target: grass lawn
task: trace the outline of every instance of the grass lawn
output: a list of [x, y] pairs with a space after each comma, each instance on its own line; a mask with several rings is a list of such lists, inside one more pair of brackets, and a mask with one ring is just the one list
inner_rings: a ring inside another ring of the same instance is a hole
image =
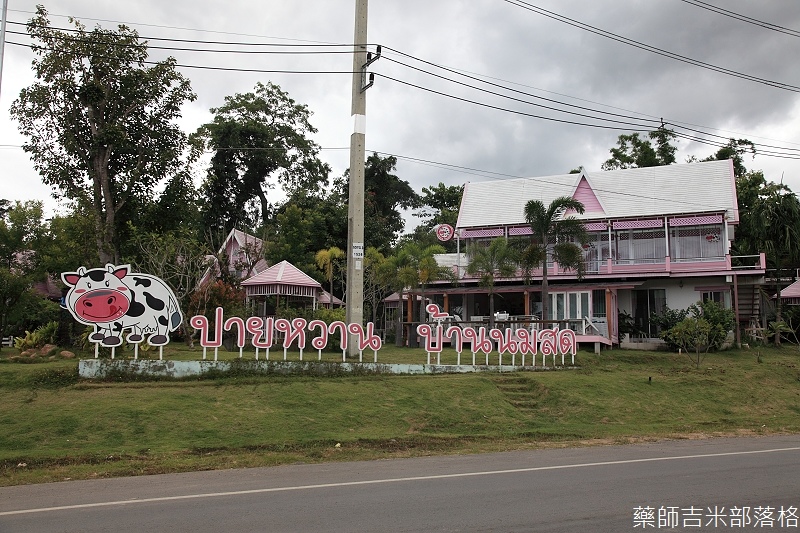
[[[797, 347], [723, 351], [708, 355], [698, 369], [685, 355], [663, 352], [612, 350], [597, 355], [582, 351], [576, 356], [577, 370], [457, 375], [324, 377], [231, 377], [177, 381], [120, 382], [89, 382], [78, 379], [76, 360], [61, 360], [24, 364], [8, 360], [17, 350], [2, 349], [0, 361], [0, 485], [303, 462], [338, 461], [452, 453], [470, 453], [538, 447], [632, 442], [644, 439], [679, 438], [718, 435], [752, 435], [800, 432], [800, 352]], [[425, 351], [385, 346], [379, 354], [379, 363], [425, 363]], [[202, 351], [167, 347], [168, 359], [199, 359]], [[445, 350], [441, 363], [455, 363], [455, 351]], [[272, 349], [270, 359], [283, 359], [283, 349]], [[317, 360], [317, 351], [305, 350], [304, 360]], [[325, 360], [341, 360], [341, 353], [323, 354]], [[219, 358], [239, 357], [221, 350]], [[465, 353], [461, 363], [471, 363], [471, 354]], [[296, 351], [288, 359], [298, 360]], [[371, 351], [363, 359], [372, 361]]]

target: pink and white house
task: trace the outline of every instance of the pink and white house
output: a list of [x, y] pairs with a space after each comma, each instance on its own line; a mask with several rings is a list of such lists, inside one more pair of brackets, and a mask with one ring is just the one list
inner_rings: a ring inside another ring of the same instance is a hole
[[[263, 240], [240, 230], [234, 228], [228, 234], [219, 249], [216, 256], [207, 256], [211, 265], [201, 277], [200, 285], [219, 276], [221, 268], [227, 268], [231, 276], [241, 279], [246, 279], [267, 269], [268, 264], [263, 257], [264, 245]], [[220, 265], [218, 258], [223, 257], [227, 259], [227, 265]]]
[[[583, 202], [586, 213], [573, 215], [584, 220], [590, 237], [583, 252], [588, 270], [583, 279], [553, 263], [547, 265], [551, 317], [541, 317], [541, 268], [526, 280], [521, 274], [498, 282], [495, 292], [496, 309], [512, 323], [527, 320], [560, 320], [561, 326], [576, 330], [579, 342], [592, 342], [597, 347], [627, 342], [618, 329], [620, 313], [632, 316], [638, 332], [631, 340], [656, 339], [658, 331], [650, 321], [651, 314], [663, 311], [665, 307], [681, 310], [702, 299], [712, 299], [736, 311], [739, 323], [746, 324], [758, 313], [758, 287], [764, 282], [765, 255], [731, 257], [731, 247], [739, 220], [733, 163], [728, 160], [677, 165], [504, 180], [493, 180], [465, 184], [456, 230], [461, 252], [496, 238], [524, 238], [531, 233], [524, 217], [524, 205], [535, 198], [547, 205], [558, 196], [570, 196]], [[440, 283], [425, 290], [446, 310], [468, 322], [484, 320], [489, 309], [487, 290], [465, 273], [469, 257], [464, 253], [438, 256], [440, 264], [451, 266], [458, 274], [459, 284]]]

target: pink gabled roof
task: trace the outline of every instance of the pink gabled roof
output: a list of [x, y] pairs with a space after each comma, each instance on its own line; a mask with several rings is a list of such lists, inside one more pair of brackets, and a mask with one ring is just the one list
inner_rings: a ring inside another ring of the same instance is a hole
[[266, 284], [278, 284], [309, 287], [321, 287], [321, 284], [309, 276], [287, 261], [284, 260], [270, 267], [264, 271], [242, 282], [243, 286], [259, 285]]
[[318, 299], [319, 303], [324, 304], [340, 305], [344, 305], [344, 302], [338, 298], [332, 295], [328, 292], [323, 290], [320, 294]]
[[605, 210], [595, 194], [593, 189], [586, 176], [582, 174], [578, 185], [573, 195], [573, 198], [583, 203], [586, 213], [599, 213], [604, 214]]
[[[800, 280], [793, 283], [785, 288], [781, 290], [781, 299], [788, 298], [800, 298]], [[776, 294], [772, 297], [774, 298], [778, 295]]]

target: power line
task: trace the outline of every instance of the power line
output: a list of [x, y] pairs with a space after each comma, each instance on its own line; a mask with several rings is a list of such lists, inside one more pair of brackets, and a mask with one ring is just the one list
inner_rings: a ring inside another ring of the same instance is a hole
[[767, 29], [795, 37], [800, 37], [800, 31], [788, 28], [771, 23], [763, 21], [734, 12], [708, 3], [700, 0], [679, 0], [687, 4], [713, 12], [725, 16]]
[[[345, 46], [337, 44], [321, 41], [271, 36], [214, 30], [210, 30], [154, 24], [137, 22], [135, 23], [106, 19], [65, 15], [60, 14], [48, 13], [49, 16], [65, 18], [72, 18], [76, 20], [87, 20], [97, 22], [108, 22], [130, 26], [139, 26], [175, 30], [189, 31], [225, 35], [232, 35], [246, 37], [269, 38], [269, 39], [282, 40], [307, 43], [314, 43], [324, 45]], [[9, 9], [9, 11], [30, 14], [36, 14], [32, 11]]]
[[[481, 176], [500, 181], [504, 181], [508, 179], [519, 179], [538, 183], [544, 185], [565, 186], [563, 182], [552, 181], [545, 178], [530, 177], [500, 173], [444, 163], [428, 160], [373, 150], [367, 150], [379, 154], [391, 156], [404, 160], [453, 171], [464, 172], [468, 174]], [[720, 209], [720, 207], [697, 202], [677, 200], [671, 197], [667, 198], [658, 197], [605, 189], [595, 187], [593, 190], [611, 195], [622, 196], [638, 200], [654, 200], [675, 203], [704, 208], [703, 210], [713, 210]]]
[[[654, 123], [650, 128], [656, 127], [658, 122], [663, 120], [648, 114], [632, 111], [641, 116], [634, 116], [594, 109], [540, 96], [481, 79], [477, 76], [503, 81], [512, 84], [526, 86], [521, 84], [483, 75], [471, 75], [457, 69], [437, 64], [390, 47], [385, 47], [388, 51], [455, 74], [518, 94], [572, 108], [584, 110], [603, 115], [613, 116]], [[285, 47], [289, 46], [310, 47], [319, 46], [314, 44], [289, 45], [270, 43], [211, 41], [184, 39], [151, 38], [141, 37], [142, 39], [175, 42], [181, 42], [235, 46], [256, 46]], [[387, 60], [415, 70], [478, 90], [482, 90], [505, 98], [509, 97], [479, 88], [438, 75], [393, 59], [385, 54]], [[248, 54], [253, 53], [262, 53], [244, 50], [224, 50], [150, 46], [148, 42], [149, 48], [169, 50], [234, 53]], [[692, 131], [699, 132], [683, 125], [692, 126], [720, 131], [722, 130], [674, 120], [670, 120], [670, 123], [677, 127], [682, 127]], [[580, 100], [615, 109], [620, 109], [604, 104], [590, 101], [558, 93], [552, 93], [575, 99]], [[526, 103], [564, 113], [573, 114], [566, 111], [530, 102]], [[332, 71], [291, 71], [299, 73], [328, 73]], [[594, 119], [613, 121], [602, 117], [593, 117], [577, 113], [576, 115]], [[50, 27], [62, 31], [76, 32], [81, 30], [66, 28], [56, 28]], [[189, 65], [183, 65], [189, 68], [211, 68], [205, 66]], [[761, 146], [787, 150], [795, 149], [765, 145]], [[349, 47], [352, 45], [339, 45], [331, 43], [325, 43], [326, 46], [345, 46]], [[304, 52], [282, 51], [277, 53], [293, 54]], [[706, 132], [707, 135], [722, 138], [724, 137]], [[349, 51], [337, 51], [333, 53], [353, 53]], [[245, 72], [253, 72], [253, 69], [240, 69]], [[275, 73], [288, 73], [288, 71], [271, 71]], [[23, 25], [23, 23], [14, 22], [13, 24]], [[330, 53], [332, 52], [311, 52], [313, 53]], [[740, 136], [748, 134], [734, 133]]]
[[[649, 119], [598, 110], [543, 97], [530, 93], [512, 88], [492, 82], [488, 82], [475, 76], [460, 73], [453, 69], [439, 65], [430, 62], [399, 51], [389, 47], [385, 47], [385, 49], [391, 50], [399, 54], [446, 71], [477, 81], [515, 93], [573, 108], [624, 118], [635, 120], [649, 120], [657, 123], [661, 121], [654, 119]], [[417, 71], [448, 81], [467, 87], [514, 100], [561, 112], [568, 112], [553, 107], [534, 103], [514, 98], [484, 89], [437, 74], [425, 70], [402, 62], [383, 55], [386, 60]], [[571, 113], [577, 115], [592, 118], [599, 118], [579, 113]]]
[[769, 86], [793, 92], [800, 92], [800, 87], [785, 83], [762, 78], [704, 62], [631, 39], [620, 35], [576, 20], [539, 7], [522, 0], [501, 0], [507, 3], [583, 30], [646, 51], [695, 66]]
[[[620, 128], [616, 126], [597, 124], [592, 124], [533, 114], [501, 107], [461, 97], [405, 81], [383, 74], [375, 72], [375, 75], [391, 81], [418, 89], [423, 91], [479, 106], [518, 115], [561, 123], [591, 127], [605, 129], [614, 129], [622, 131], [633, 131], [644, 132], [648, 131], [653, 126], [647, 125], [642, 125], [628, 124], [637, 127], [633, 128]], [[601, 121], [606, 119], [597, 119]]]
[[[346, 74], [353, 75], [352, 71], [315, 70], [299, 70], [277, 69], [272, 70], [266, 69], [227, 67], [188, 64], [175, 62], [175, 67], [192, 69], [224, 71], [229, 72], [244, 72], [253, 73], [276, 74]], [[29, 47], [31, 46], [10, 41], [6, 41], [7, 44], [23, 47]], [[157, 65], [160, 63], [153, 61], [143, 61], [140, 63], [151, 65]]]
[[[492, 86], [518, 94], [572, 108], [590, 111], [598, 114], [631, 119], [638, 122], [631, 122], [613, 119], [602, 116], [594, 116], [556, 108], [495, 92], [428, 71], [390, 58], [388, 60], [400, 65], [441, 79], [496, 96], [562, 113], [617, 124], [613, 126], [573, 121], [521, 112], [460, 97], [383, 75], [384, 78], [422, 90], [481, 106], [540, 119], [598, 128], [641, 132], [650, 131], [659, 126], [657, 120], [599, 110], [543, 97], [464, 74], [454, 69], [427, 61], [387, 46], [387, 50], [422, 63]], [[209, 70], [216, 70], [232, 72], [248, 72], [278, 74], [353, 74], [349, 71], [311, 70], [272, 70], [248, 68], [219, 67], [181, 63], [176, 63], [176, 67]], [[759, 153], [767, 156], [793, 158], [794, 154], [763, 149], [761, 147], [787, 151], [797, 151], [798, 149], [768, 145], [759, 145]], [[678, 137], [722, 148], [727, 143], [717, 143], [682, 133]], [[670, 125], [696, 133], [728, 140], [726, 137], [686, 127], [676, 120]], [[216, 40], [215, 44], [236, 45], [274, 45], [274, 43], [230, 43]], [[205, 53], [206, 50], [162, 47], [152, 47], [148, 43], [148, 47], [171, 50], [200, 51]], [[209, 41], [163, 39], [167, 41], [209, 43]], [[230, 53], [239, 52], [248, 54], [252, 51], [226, 51]], [[13, 45], [26, 46], [18, 43], [8, 42]], [[620, 128], [619, 125], [630, 126], [632, 128]], [[145, 61], [148, 65], [157, 63]], [[213, 53], [219, 50], [208, 50]]]
[[[389, 47], [383, 47], [385, 49], [434, 67], [483, 83], [519, 94], [573, 108], [591, 111], [598, 114], [644, 121], [654, 123], [649, 128], [654, 129], [664, 124], [664, 119], [651, 119], [609, 112], [559, 101], [554, 99], [546, 98], [523, 91], [518, 90], [499, 84], [482, 80], [475, 76], [463, 74], [452, 68], [443, 66], [424, 60]], [[393, 59], [385, 53], [384, 57], [386, 60], [441, 79], [490, 94], [567, 114], [631, 125], [631, 122], [613, 120], [603, 117], [599, 117], [568, 111], [507, 96], [446, 77]], [[687, 127], [677, 121], [669, 121], [670, 125], [700, 134], [723, 139], [730, 140], [730, 136], [723, 136]], [[759, 147], [800, 152], [800, 149], [770, 145], [760, 144]], [[768, 155], [781, 155], [773, 152]]]

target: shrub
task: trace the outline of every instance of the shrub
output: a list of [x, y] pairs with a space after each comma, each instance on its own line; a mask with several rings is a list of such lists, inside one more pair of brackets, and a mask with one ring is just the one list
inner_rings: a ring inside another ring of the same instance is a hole
[[59, 326], [58, 322], [53, 321], [39, 327], [32, 332], [26, 331], [24, 337], [16, 337], [14, 347], [22, 351], [33, 348], [40, 348], [47, 344], [55, 344]]
[[[682, 349], [687, 351], [687, 346], [691, 345], [693, 350], [696, 345], [704, 345], [704, 351], [721, 349], [729, 333], [735, 326], [735, 316], [732, 310], [726, 309], [711, 300], [694, 304], [685, 310], [673, 310], [666, 308], [664, 313], [652, 316], [651, 320], [661, 328], [660, 336], [672, 350]], [[690, 343], [686, 336], [693, 332], [700, 337]], [[690, 324], [689, 320], [699, 321], [703, 320], [704, 324]], [[708, 327], [708, 331], [705, 331], [705, 323]]]
[[669, 343], [675, 345], [683, 351], [698, 367], [710, 347], [711, 334], [713, 327], [705, 318], [701, 317], [691, 316], [684, 319], [676, 325], [666, 332], [664, 332], [664, 338]]
[[656, 326], [660, 337], [667, 343], [668, 347], [676, 351], [680, 346], [675, 345], [668, 340], [666, 333], [686, 318], [689, 314], [688, 310], [676, 310], [665, 307], [663, 313], [659, 314], [653, 313], [651, 316], [651, 324]]

